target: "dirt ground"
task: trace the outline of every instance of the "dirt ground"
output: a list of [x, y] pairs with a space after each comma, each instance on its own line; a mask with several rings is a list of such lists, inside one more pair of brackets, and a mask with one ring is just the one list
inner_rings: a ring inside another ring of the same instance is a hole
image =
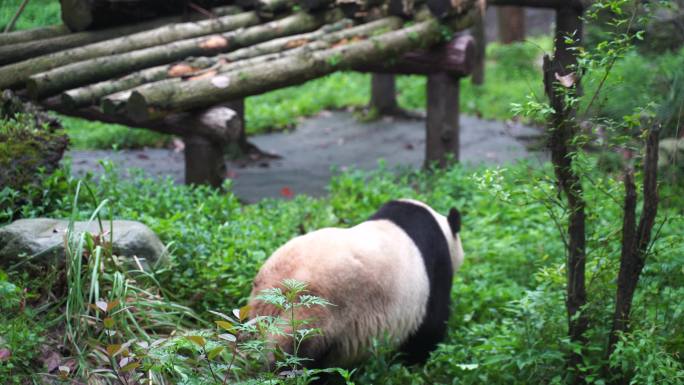
[[[367, 170], [376, 168], [380, 159], [384, 160], [389, 167], [421, 167], [424, 158], [425, 144], [425, 125], [423, 120], [398, 120], [386, 118], [372, 123], [359, 123], [348, 111], [327, 112], [305, 120], [292, 132], [253, 136], [249, 140], [263, 150], [280, 155], [281, 159], [253, 162], [247, 165], [243, 162], [227, 162], [227, 176], [233, 180], [233, 189], [238, 196], [248, 202], [254, 202], [266, 197], [282, 197], [282, 189], [286, 187], [295, 194], [303, 193], [314, 196], [323, 196], [332, 173], [351, 168]], [[479, 119], [461, 115], [461, 161], [467, 163], [503, 164], [524, 158], [540, 162], [546, 158], [542, 153], [528, 152], [525, 143], [540, 134], [539, 130], [521, 125]], [[184, 181], [184, 153], [168, 149], [142, 149], [138, 150], [104, 151], [71, 151], [66, 155], [72, 158], [72, 167], [75, 174], [82, 175], [88, 171], [98, 174], [102, 172], [99, 159], [110, 159], [125, 176], [130, 176], [130, 168], [138, 168], [151, 177], [170, 177], [180, 184]]]

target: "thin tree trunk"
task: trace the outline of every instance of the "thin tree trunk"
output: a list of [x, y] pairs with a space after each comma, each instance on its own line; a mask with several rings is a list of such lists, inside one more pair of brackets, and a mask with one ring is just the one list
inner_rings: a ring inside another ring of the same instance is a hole
[[[653, 227], [657, 213], [658, 200], [657, 181], [658, 142], [659, 130], [651, 128], [647, 141], [645, 158], [643, 164], [644, 172], [642, 214], [637, 227], [636, 216], [637, 195], [634, 181], [633, 170], [629, 169], [625, 171], [625, 197], [620, 267], [617, 281], [616, 302], [612, 328], [609, 338], [607, 353], [607, 359], [614, 351], [620, 334], [629, 331], [630, 313], [633, 299], [641, 273], [645, 265]], [[621, 373], [617, 370], [612, 370], [613, 384], [630, 384], [630, 377], [625, 373]]]
[[13, 30], [16, 23], [18, 19], [23, 12], [25, 8], [29, 1], [30, 0], [23, 0], [19, 7], [17, 11], [7, 25], [4, 30], [4, 33], [7, 33]]
[[[582, 384], [586, 381], [580, 367], [582, 363], [582, 353], [586, 344], [585, 332], [588, 328], [588, 316], [581, 311], [587, 300], [585, 281], [586, 247], [585, 218], [585, 204], [581, 180], [572, 167], [572, 154], [575, 149], [572, 143], [578, 129], [575, 119], [575, 111], [572, 106], [566, 105], [564, 95], [559, 89], [560, 85], [556, 78], [566, 76], [571, 78], [577, 59], [574, 52], [566, 42], [566, 36], [575, 34], [576, 44], [581, 43], [582, 29], [581, 19], [583, 8], [580, 3], [574, 3], [557, 10], [556, 21], [555, 51], [553, 61], [548, 56], [544, 56], [544, 80], [545, 90], [554, 112], [549, 123], [549, 147], [556, 177], [560, 188], [567, 198], [569, 211], [568, 233], [566, 307], [568, 319], [568, 330], [570, 341], [580, 346], [579, 352], [570, 352], [566, 362], [574, 377], [573, 384]], [[576, 94], [579, 87], [578, 81], [572, 81], [568, 91], [571, 95]]]

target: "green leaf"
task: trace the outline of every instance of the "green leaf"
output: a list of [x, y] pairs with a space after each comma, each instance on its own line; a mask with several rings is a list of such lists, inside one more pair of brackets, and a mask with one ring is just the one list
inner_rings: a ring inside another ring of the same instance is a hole
[[121, 368], [121, 371], [127, 373], [125, 372], [130, 372], [139, 367], [141, 363], [137, 362], [132, 362], [127, 364]]
[[221, 353], [224, 349], [224, 347], [223, 346], [219, 346], [215, 348], [210, 350], [207, 354], [208, 359], [211, 360], [212, 360]]
[[119, 305], [120, 302], [119, 299], [116, 299], [112, 301], [108, 303], [107, 302], [107, 306], [106, 311], [108, 312], [115, 308], [115, 307]]
[[114, 320], [110, 317], [108, 317], [103, 320], [104, 326], [104, 327], [108, 329], [112, 329], [114, 326]]
[[234, 309], [233, 311], [233, 315], [241, 322], [247, 318], [251, 309], [249, 305], [246, 305], [238, 309]]
[[122, 346], [121, 344], [111, 344], [106, 347], [106, 350], [109, 357], [113, 357], [117, 354], [118, 354]]
[[204, 347], [206, 344], [206, 340], [204, 337], [200, 336], [186, 336], [187, 339], [201, 347]]
[[218, 327], [227, 331], [234, 333], [234, 327], [230, 322], [218, 320], [219, 321], [215, 321]]

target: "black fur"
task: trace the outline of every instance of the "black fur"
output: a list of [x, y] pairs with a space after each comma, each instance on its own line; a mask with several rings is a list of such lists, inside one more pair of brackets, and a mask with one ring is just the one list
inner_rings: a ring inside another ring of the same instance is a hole
[[452, 285], [453, 270], [447, 241], [436, 219], [426, 208], [409, 202], [397, 201], [392, 201], [384, 204], [369, 220], [389, 220], [402, 229], [413, 241], [420, 252], [427, 272], [430, 289], [427, 305], [426, 314], [418, 330], [405, 341], [400, 348], [405, 357], [406, 362], [410, 364], [425, 362], [438, 343], [442, 341], [446, 335], [447, 323], [450, 312], [450, 293]]
[[449, 212], [447, 219], [448, 222], [451, 230], [454, 235], [458, 233], [460, 233], [461, 225], [461, 217], [460, 213], [456, 208], [452, 208]]

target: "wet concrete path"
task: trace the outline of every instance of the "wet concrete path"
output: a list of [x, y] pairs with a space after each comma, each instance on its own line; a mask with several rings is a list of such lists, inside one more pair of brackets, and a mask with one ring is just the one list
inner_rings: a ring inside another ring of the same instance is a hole
[[[420, 168], [424, 159], [425, 143], [425, 123], [421, 120], [398, 120], [386, 118], [372, 123], [360, 123], [348, 111], [323, 112], [318, 116], [304, 120], [295, 131], [254, 136], [249, 140], [263, 150], [281, 155], [281, 159], [262, 161], [246, 165], [229, 161], [227, 176], [233, 179], [234, 193], [250, 203], [266, 197], [280, 197], [282, 187], [287, 187], [295, 194], [302, 193], [315, 196], [324, 195], [334, 167], [337, 171], [352, 168], [369, 170], [377, 167], [379, 159], [383, 159], [389, 167], [403, 166]], [[524, 158], [542, 161], [546, 155], [526, 150], [526, 142], [540, 134], [538, 129], [517, 124], [509, 124], [497, 121], [489, 121], [467, 116], [461, 116], [461, 161], [467, 163], [503, 164]], [[82, 175], [88, 170], [98, 175], [103, 169], [97, 162], [101, 159], [109, 159], [122, 171], [124, 176], [129, 175], [128, 168], [141, 168], [146, 175], [153, 177], [169, 176], [179, 183], [184, 181], [184, 160], [182, 152], [166, 149], [143, 149], [114, 151], [101, 150], [71, 151], [66, 155], [72, 158], [72, 169], [76, 175]]]

